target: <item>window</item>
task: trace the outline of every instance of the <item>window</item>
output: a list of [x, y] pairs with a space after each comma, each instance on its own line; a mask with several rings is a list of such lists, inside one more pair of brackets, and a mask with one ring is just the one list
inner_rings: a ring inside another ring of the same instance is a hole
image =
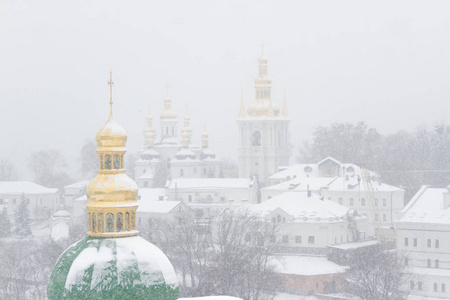
[[374, 200], [375, 206], [378, 206], [378, 198], [375, 198]]
[[203, 175], [206, 175], [206, 168], [203, 168]]
[[441, 285], [441, 292], [445, 292], [446, 290], [445, 284], [443, 282]]
[[97, 230], [97, 222], [96, 213], [93, 213], [92, 216], [92, 232], [96, 232]]
[[439, 261], [437, 258], [435, 261], [435, 268], [439, 268]]
[[431, 259], [427, 259], [427, 267], [429, 267], [430, 269], [431, 265]]
[[315, 242], [315, 237], [313, 236], [308, 236], [308, 244], [314, 244]]
[[282, 240], [283, 243], [288, 243], [289, 241], [289, 236], [287, 235], [283, 235]]
[[192, 196], [190, 195], [188, 195], [188, 202], [192, 202]]
[[120, 169], [120, 162], [119, 157], [116, 153], [113, 157], [113, 161], [114, 169]]
[[435, 248], [439, 248], [439, 241], [437, 238], [435, 241]]
[[364, 206], [366, 205], [366, 201], [365, 198], [361, 198], [361, 205]]
[[417, 247], [417, 238], [414, 238], [413, 241], [413, 246], [416, 247]]
[[350, 205], [353, 206], [354, 204], [354, 199], [352, 198], [350, 198]]
[[130, 229], [130, 215], [128, 211], [125, 215], [125, 231], [129, 231]]
[[184, 174], [184, 170], [182, 169], [180, 169], [180, 176], [183, 176]]
[[98, 231], [101, 233], [105, 232], [104, 231], [104, 217], [102, 213], [101, 212], [98, 216], [98, 225], [99, 223], [98, 228], [99, 226]]
[[144, 187], [148, 187], [148, 181], [144, 181]]
[[343, 203], [343, 199], [341, 198], [339, 198], [339, 204], [342, 205]]
[[122, 232], [123, 230], [123, 215], [122, 213], [118, 213], [116, 216], [116, 231], [118, 232]]
[[195, 166], [193, 169], [194, 174], [195, 173], [197, 173], [197, 168]]
[[135, 214], [133, 211], [131, 214], [131, 230], [136, 230], [135, 221]]
[[438, 290], [438, 284], [436, 283], [434, 283], [434, 291], [437, 292]]
[[254, 131], [252, 134], [251, 141], [251, 145], [254, 146], [261, 146], [261, 133], [258, 131]]
[[112, 213], [108, 213], [107, 216], [106, 224], [107, 226], [106, 231], [109, 232], [114, 232], [114, 217]]
[[387, 219], [386, 214], [383, 214], [383, 221], [386, 221]]
[[404, 241], [404, 246], [408, 246], [408, 238], [405, 238]]
[[100, 158], [100, 168], [103, 169], [104, 168], [103, 164], [104, 166], [103, 159], [103, 155], [101, 155]]
[[418, 290], [421, 291], [422, 291], [423, 287], [423, 283], [419, 281], [418, 284]]
[[301, 243], [301, 236], [295, 236], [295, 243]]
[[279, 214], [277, 217], [277, 223], [280, 223], [281, 221], [281, 217]]
[[112, 164], [111, 157], [110, 155], [106, 155], [105, 160], [105, 169], [110, 170], [111, 170]]
[[404, 262], [405, 266], [408, 266], [409, 264], [409, 259], [405, 257]]
[[375, 214], [375, 221], [378, 221], [379, 216], [377, 215], [379, 214]]
[[427, 247], [430, 248], [431, 248], [431, 239], [427, 239]]
[[387, 199], [383, 198], [383, 206], [386, 206], [386, 200]]

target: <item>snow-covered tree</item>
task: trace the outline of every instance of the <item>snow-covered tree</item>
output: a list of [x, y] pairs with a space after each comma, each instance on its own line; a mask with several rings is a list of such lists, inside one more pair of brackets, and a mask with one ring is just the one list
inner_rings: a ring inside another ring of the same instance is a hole
[[19, 235], [19, 236], [23, 237], [31, 235], [30, 221], [29, 218], [28, 201], [22, 193], [22, 196], [21, 201], [15, 213], [15, 234]]
[[97, 146], [94, 140], [89, 139], [84, 142], [83, 147], [82, 147], [80, 152], [81, 162], [81, 171], [82, 175], [91, 177], [95, 177], [97, 174], [98, 169], [99, 165], [98, 159], [98, 155], [96, 151]]
[[60, 152], [55, 150], [49, 150], [45, 151], [41, 151], [37, 152], [31, 154], [29, 161], [29, 166], [34, 176], [34, 181], [37, 183], [47, 187], [56, 187], [61, 188], [70, 182], [71, 180], [68, 174], [64, 170], [66, 166], [66, 163]]
[[16, 168], [14, 164], [8, 160], [6, 159], [4, 160], [0, 160], [0, 181], [10, 181], [17, 180], [18, 178], [18, 173]]
[[10, 235], [11, 231], [11, 224], [8, 216], [8, 212], [6, 206], [4, 206], [3, 209], [2, 213], [0, 215], [0, 237], [6, 237]]
[[347, 282], [345, 290], [349, 295], [350, 299], [367, 300], [406, 300], [409, 294], [408, 277], [405, 271], [406, 267], [398, 253], [392, 250], [387, 250], [384, 245], [378, 245], [371, 247], [366, 247], [355, 250], [350, 259], [350, 268], [347, 274]]

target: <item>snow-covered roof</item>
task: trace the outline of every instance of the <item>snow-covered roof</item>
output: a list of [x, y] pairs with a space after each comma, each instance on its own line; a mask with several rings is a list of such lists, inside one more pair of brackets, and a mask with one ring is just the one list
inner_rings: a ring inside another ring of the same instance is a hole
[[430, 188], [424, 185], [416, 194], [408, 204], [402, 211], [402, 216], [399, 221], [400, 222], [426, 223], [443, 224], [450, 224], [450, 205], [444, 205], [444, 195], [447, 194], [449, 200], [448, 204], [450, 204], [450, 193], [448, 189], [444, 188]]
[[138, 207], [137, 212], [146, 213], [169, 213], [173, 210], [179, 205], [182, 205], [182, 202], [178, 201], [155, 201], [139, 200], [138, 203]]
[[152, 168], [147, 168], [145, 173], [137, 179], [153, 179], [154, 177], [154, 175], [151, 169]]
[[348, 267], [342, 266], [330, 261], [328, 261], [326, 257], [308, 256], [281, 256], [274, 260], [277, 272], [283, 274], [302, 275], [306, 276], [317, 275], [330, 274], [345, 273]]
[[336, 177], [332, 178], [328, 177], [304, 177], [300, 178], [297, 178], [271, 186], [264, 188], [264, 190], [290, 191], [305, 191], [310, 190], [317, 191], [324, 187], [328, 186], [328, 185], [338, 178]]
[[313, 193], [308, 197], [308, 192], [287, 192], [282, 194], [275, 196], [268, 200], [256, 205], [252, 206], [251, 209], [264, 215], [270, 214], [277, 209], [281, 209], [294, 218], [294, 221], [306, 221], [310, 220], [319, 222], [331, 222], [342, 221], [349, 211], [349, 208], [338, 204], [332, 201], [326, 199], [322, 200], [320, 197]]
[[[298, 177], [316, 177], [320, 176], [319, 166], [327, 161], [332, 162], [340, 166], [339, 172], [341, 177], [347, 176], [356, 178], [357, 176], [364, 177], [362, 173], [362, 169], [357, 165], [352, 163], [342, 163], [332, 157], [328, 157], [317, 163], [303, 164], [296, 164], [289, 166], [284, 167], [281, 171], [274, 174], [270, 176], [270, 179], [275, 180], [277, 179], [282, 180], [290, 179]], [[374, 178], [378, 178], [380, 176], [373, 171], [367, 170], [367, 175]]]
[[159, 158], [160, 154], [161, 153], [157, 152], [152, 146], [152, 148], [148, 148], [144, 150], [141, 154], [141, 155], [152, 156], [158, 156]]
[[363, 192], [367, 191], [366, 186], [373, 189], [374, 193], [379, 192], [385, 192], [402, 191], [403, 189], [399, 187], [393, 186], [383, 183], [379, 181], [370, 180], [369, 185], [365, 184], [366, 180], [364, 178], [359, 182], [357, 178], [352, 177], [347, 180], [341, 177], [338, 177], [334, 180], [327, 186], [330, 191], [348, 191], [355, 190]]
[[363, 241], [347, 243], [335, 245], [330, 245], [327, 247], [332, 248], [344, 250], [355, 249], [370, 246], [376, 245], [380, 243], [379, 241], [375, 240], [369, 240], [367, 241]]
[[79, 202], [77, 201], [82, 202], [86, 202], [87, 200], [87, 195], [84, 195], [80, 197], [73, 200], [73, 202]]
[[4, 181], [0, 183], [0, 194], [23, 194], [21, 193], [28, 194], [55, 194], [58, 189], [56, 188], [48, 188], [38, 184], [32, 182], [26, 181]]
[[140, 188], [138, 192], [138, 195], [140, 200], [151, 201], [156, 201], [160, 199], [160, 197], [164, 197], [166, 196], [164, 188]]
[[69, 212], [65, 210], [58, 210], [58, 211], [54, 213], [53, 218], [70, 218], [71, 216], [70, 212]]
[[178, 189], [196, 189], [200, 190], [205, 189], [233, 189], [237, 188], [244, 189], [250, 188], [253, 183], [253, 180], [249, 178], [175, 178], [170, 180], [169, 184], [168, 189], [175, 189], [175, 187]]
[[85, 188], [88, 184], [91, 181], [89, 180], [82, 180], [84, 181], [80, 181], [66, 186], [63, 188]]

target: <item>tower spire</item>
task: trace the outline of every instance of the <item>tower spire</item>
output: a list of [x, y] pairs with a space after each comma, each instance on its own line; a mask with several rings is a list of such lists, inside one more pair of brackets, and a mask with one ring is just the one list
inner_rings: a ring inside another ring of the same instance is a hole
[[261, 46], [261, 57], [265, 56], [264, 55], [264, 42], [262, 39]]
[[110, 103], [109, 101], [110, 105], [110, 116], [112, 116], [112, 107], [113, 103], [112, 98], [112, 88], [114, 84], [113, 80], [112, 79], [112, 71], [110, 71], [110, 81], [109, 79], [108, 84], [110, 87]]

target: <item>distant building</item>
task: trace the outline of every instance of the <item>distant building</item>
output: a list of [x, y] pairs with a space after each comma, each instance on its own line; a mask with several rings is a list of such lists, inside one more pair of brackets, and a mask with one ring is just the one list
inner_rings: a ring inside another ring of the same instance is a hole
[[209, 147], [209, 135], [204, 131], [201, 136], [202, 145], [199, 147], [193, 144], [192, 135], [192, 130], [190, 126], [190, 118], [186, 115], [184, 119], [184, 124], [180, 135], [178, 131], [178, 121], [177, 114], [171, 108], [171, 101], [167, 96], [164, 102], [165, 109], [160, 116], [160, 131], [157, 133], [153, 126], [153, 119], [150, 114], [147, 118], [147, 127], [144, 131], [145, 143], [143, 150], [139, 152], [140, 159], [136, 161], [135, 174], [135, 180], [140, 188], [150, 188], [154, 186], [155, 176], [167, 176], [171, 178], [206, 178], [222, 176], [221, 169], [221, 161], [217, 159], [215, 154]]
[[27, 201], [31, 220], [32, 219], [47, 219], [60, 207], [60, 196], [57, 188], [49, 188], [27, 181], [7, 181], [3, 182], [0, 182], [0, 210], [6, 205], [9, 215], [13, 215], [23, 198]]
[[210, 213], [219, 212], [225, 208], [232, 208], [250, 204], [256, 203], [258, 186], [254, 179], [246, 178], [174, 178], [167, 182], [166, 191], [168, 199], [174, 201], [181, 201], [192, 208], [201, 212], [206, 215]]
[[[84, 196], [86, 192], [86, 188], [89, 182], [88, 180], [84, 180], [65, 186], [63, 190], [63, 196], [65, 209], [72, 213], [74, 213], [74, 205], [76, 206], [78, 204], [74, 203], [74, 201], [82, 196]], [[72, 214], [77, 216], [78, 212], [77, 211], [76, 214]], [[78, 209], [76, 208], [75, 208], [76, 211]]]
[[261, 56], [258, 61], [259, 65], [259, 72], [255, 82], [255, 102], [245, 111], [243, 99], [241, 99], [240, 109], [238, 117], [238, 147], [239, 177], [249, 177], [256, 176], [263, 187], [269, 184], [269, 177], [277, 172], [279, 167], [288, 165], [290, 153], [289, 146], [289, 137], [288, 130], [289, 122], [286, 99], [284, 99], [283, 107], [281, 110], [276, 104], [272, 102], [271, 87], [271, 81], [267, 74], [267, 58]]
[[450, 299], [450, 191], [450, 187], [446, 188], [430, 188], [424, 185], [416, 194], [402, 211], [402, 217], [395, 223], [397, 235], [396, 244], [397, 250], [405, 255], [404, 262], [408, 267], [408, 271], [412, 275], [409, 283], [412, 293], [423, 296], [446, 299]]
[[314, 193], [308, 192], [286, 192], [262, 203], [252, 206], [251, 209], [263, 216], [266, 220], [279, 226], [277, 236], [272, 237], [281, 245], [283, 253], [292, 253], [315, 254], [326, 255], [328, 250], [327, 246], [340, 244], [373, 238], [373, 232], [368, 223], [368, 219], [366, 215], [338, 204], [329, 200], [323, 199]]
[[397, 187], [388, 185], [381, 182], [379, 177], [375, 172], [364, 170], [355, 164], [347, 163], [342, 163], [331, 157], [327, 158], [315, 164], [298, 164], [286, 167], [285, 169], [271, 176], [270, 179], [274, 185], [261, 189], [261, 198], [263, 202], [275, 196], [285, 192], [304, 192], [308, 190], [316, 192], [326, 199], [355, 210], [368, 216], [372, 228], [381, 228], [388, 239], [393, 239], [393, 221], [398, 219], [400, 211], [404, 208], [404, 189]]

